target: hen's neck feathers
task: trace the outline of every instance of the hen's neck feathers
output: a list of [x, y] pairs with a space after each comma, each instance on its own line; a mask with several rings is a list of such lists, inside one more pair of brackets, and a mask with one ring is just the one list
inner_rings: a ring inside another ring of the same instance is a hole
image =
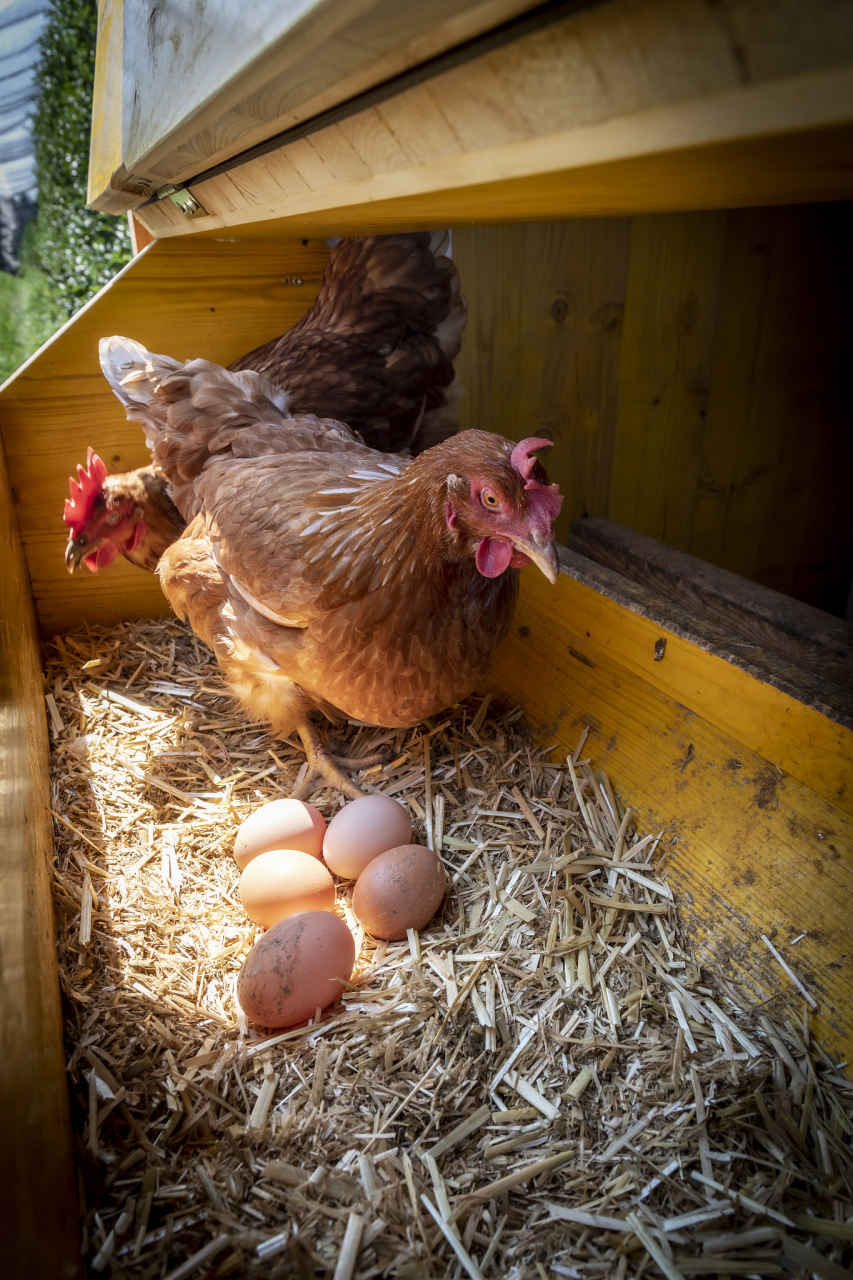
[[420, 594], [426, 604], [432, 595], [442, 602], [455, 595], [503, 595], [517, 576], [514, 570], [494, 580], [482, 577], [458, 532], [448, 526], [446, 515], [448, 477], [496, 470], [506, 477], [512, 445], [491, 433], [469, 431], [437, 445], [415, 459], [372, 452], [349, 470], [345, 478], [315, 491], [307, 500], [300, 537], [306, 539], [304, 579], [322, 586], [321, 608], [333, 608], [345, 602], [357, 600], [392, 582], [398, 591]]
[[133, 563], [153, 573], [163, 551], [182, 535], [185, 522], [169, 497], [165, 477], [152, 466], [131, 472], [109, 475], [103, 485], [104, 497], [112, 501], [131, 500], [137, 504], [141, 519], [145, 521], [146, 531], [141, 540], [130, 550], [126, 549], [127, 544], [119, 546], [119, 550]]

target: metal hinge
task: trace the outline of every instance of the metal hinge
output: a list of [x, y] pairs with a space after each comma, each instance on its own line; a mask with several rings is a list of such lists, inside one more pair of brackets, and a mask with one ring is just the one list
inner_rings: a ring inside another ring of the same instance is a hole
[[184, 188], [180, 190], [171, 190], [167, 187], [158, 191], [158, 196], [164, 196], [171, 200], [188, 218], [210, 216], [207, 211], [188, 189]]

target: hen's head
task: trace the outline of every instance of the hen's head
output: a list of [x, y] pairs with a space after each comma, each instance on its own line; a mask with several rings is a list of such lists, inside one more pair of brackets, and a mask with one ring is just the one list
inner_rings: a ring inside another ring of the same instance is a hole
[[71, 498], [65, 502], [64, 520], [71, 530], [65, 553], [65, 560], [70, 574], [82, 561], [92, 573], [111, 563], [118, 555], [133, 550], [145, 536], [146, 526], [143, 517], [145, 493], [141, 480], [133, 473], [109, 477], [105, 464], [89, 447], [86, 468], [78, 464], [78, 481], [69, 480]]
[[531, 437], [516, 444], [485, 432], [467, 431], [445, 443], [459, 453], [460, 469], [447, 476], [446, 523], [462, 553], [472, 556], [480, 573], [486, 577], [497, 577], [510, 567], [520, 567], [533, 562], [553, 584], [558, 579], [559, 563], [552, 527], [564, 501], [557, 484], [549, 484], [543, 467], [533, 452], [553, 442]]

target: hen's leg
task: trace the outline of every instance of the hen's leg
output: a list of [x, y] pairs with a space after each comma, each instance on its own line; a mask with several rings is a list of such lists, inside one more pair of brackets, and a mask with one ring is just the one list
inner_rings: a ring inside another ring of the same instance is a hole
[[344, 774], [342, 767], [363, 769], [385, 760], [382, 754], [353, 758], [336, 757], [326, 745], [322, 743], [310, 722], [306, 719], [296, 726], [304, 747], [309, 768], [301, 783], [292, 791], [292, 798], [305, 799], [324, 782], [355, 800], [367, 794]]

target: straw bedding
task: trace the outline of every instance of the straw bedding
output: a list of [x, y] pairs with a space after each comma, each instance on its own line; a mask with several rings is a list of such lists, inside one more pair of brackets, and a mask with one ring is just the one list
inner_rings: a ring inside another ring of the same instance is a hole
[[[435, 847], [447, 865], [450, 891], [430, 927], [395, 945], [365, 937], [350, 912], [351, 884], [339, 885], [338, 909], [356, 933], [357, 965], [344, 1001], [303, 1028], [270, 1034], [248, 1027], [235, 1001], [236, 976], [256, 933], [240, 906], [231, 847], [236, 827], [256, 805], [289, 794], [303, 764], [299, 750], [236, 717], [210, 656], [181, 623], [166, 619], [61, 637], [49, 653], [46, 688], [53, 744], [54, 880], [84, 1254], [91, 1275], [153, 1277], [511, 1277], [847, 1276], [853, 1249], [850, 1080], [810, 1039], [803, 996], [785, 976], [779, 997], [763, 1006], [694, 958], [660, 865], [662, 837], [636, 831], [612, 781], [577, 749], [556, 765], [523, 733], [521, 712], [477, 699], [413, 730], [388, 732], [354, 725], [332, 731], [353, 756], [385, 746], [390, 762], [362, 774], [361, 782], [409, 804], [416, 838]], [[323, 790], [312, 798], [329, 820], [343, 800]]]

